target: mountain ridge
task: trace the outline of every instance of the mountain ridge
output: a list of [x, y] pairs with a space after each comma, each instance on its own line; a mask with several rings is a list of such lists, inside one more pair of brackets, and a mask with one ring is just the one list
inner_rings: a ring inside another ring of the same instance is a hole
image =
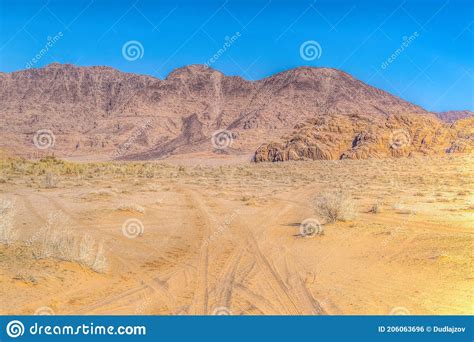
[[453, 123], [456, 121], [471, 117], [474, 117], [474, 112], [473, 112], [469, 110], [449, 110], [451, 111], [437, 112], [436, 114], [440, 119], [444, 121], [449, 123]]
[[[227, 76], [217, 70], [196, 64], [178, 68], [169, 73], [165, 79], [123, 72], [107, 66], [78, 67], [71, 64], [53, 63], [45, 67], [0, 74], [0, 111], [3, 121], [1, 130], [3, 137], [2, 146], [16, 151], [20, 154], [37, 153], [53, 153], [59, 156], [99, 156], [104, 159], [114, 159], [120, 149], [120, 158], [155, 159], [192, 151], [215, 151], [210, 140], [216, 130], [231, 130], [234, 136], [233, 151], [253, 153], [258, 146], [291, 133], [295, 125], [321, 116], [356, 115], [376, 121], [395, 115], [421, 115], [432, 120], [439, 120], [435, 115], [418, 106], [365, 83], [340, 70], [329, 68], [300, 67], [283, 71], [259, 80], [249, 81], [239, 76]], [[36, 131], [47, 129], [55, 134], [55, 145], [43, 151], [38, 151], [32, 143]], [[142, 134], [147, 137], [127, 145], [127, 149], [122, 148], [143, 124], [152, 122]]]

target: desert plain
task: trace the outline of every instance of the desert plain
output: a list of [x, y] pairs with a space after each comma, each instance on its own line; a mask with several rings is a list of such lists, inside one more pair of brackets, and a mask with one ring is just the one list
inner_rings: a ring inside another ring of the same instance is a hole
[[[4, 154], [1, 159], [0, 181], [2, 240], [0, 247], [0, 314], [187, 315], [259, 315], [414, 314], [474, 314], [473, 281], [474, 156], [467, 154], [407, 157], [392, 159], [290, 161], [281, 163], [254, 163], [249, 160], [230, 160], [224, 155], [202, 163], [186, 163], [182, 160], [137, 162], [73, 162], [52, 158], [31, 161]], [[325, 198], [336, 198], [347, 215], [333, 220], [316, 204]], [[312, 225], [309, 231], [304, 230], [308, 222]]]

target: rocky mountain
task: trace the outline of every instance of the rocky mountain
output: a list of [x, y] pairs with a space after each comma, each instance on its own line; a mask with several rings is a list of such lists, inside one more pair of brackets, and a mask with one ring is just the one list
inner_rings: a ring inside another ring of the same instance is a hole
[[467, 110], [456, 111], [451, 111], [439, 112], [435, 114], [442, 120], [446, 122], [452, 123], [458, 120], [465, 119], [465, 118], [474, 117], [474, 112]]
[[[164, 158], [171, 155], [202, 151], [212, 153], [252, 153], [258, 146], [274, 141], [281, 141], [282, 137], [291, 135], [295, 126], [300, 130], [309, 122], [323, 122], [330, 127], [343, 125], [338, 129], [358, 134], [363, 121], [367, 125], [375, 124], [382, 130], [395, 116], [424, 125], [424, 120], [434, 127], [443, 125], [435, 116], [421, 108], [381, 90], [370, 86], [339, 70], [303, 67], [285, 71], [257, 81], [248, 81], [240, 77], [226, 76], [220, 72], [200, 65], [192, 65], [174, 70], [164, 79], [121, 72], [109, 67], [78, 67], [68, 64], [53, 63], [47, 67], [0, 74], [0, 93], [1, 133], [0, 146], [21, 155], [32, 157], [51, 154], [61, 157], [92, 159], [151, 159]], [[223, 130], [227, 136], [228, 148], [222, 149], [213, 142], [213, 133]], [[261, 160], [272, 159], [259, 153]], [[339, 139], [337, 133], [332, 139]]]
[[372, 118], [355, 115], [337, 115], [330, 118], [319, 118], [310, 120], [295, 127], [296, 131], [281, 143], [270, 143], [261, 145], [257, 150], [254, 157], [256, 162], [272, 161], [305, 160], [327, 159], [325, 160], [381, 158], [452, 153], [472, 153], [474, 149], [474, 118], [461, 120], [449, 125], [444, 124], [435, 118], [423, 115], [407, 115], [393, 115], [383, 118]]

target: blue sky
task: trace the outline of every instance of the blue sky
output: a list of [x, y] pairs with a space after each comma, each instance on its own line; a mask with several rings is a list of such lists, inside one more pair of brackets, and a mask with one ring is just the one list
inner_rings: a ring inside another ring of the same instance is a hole
[[[275, 0], [233, 1], [118, 1], [106, 0], [62, 1], [0, 1], [0, 71], [7, 72], [25, 69], [29, 63], [34, 67], [41, 67], [56, 61], [84, 66], [107, 65], [123, 71], [145, 74], [163, 78], [174, 69], [184, 65], [209, 62], [213, 55], [219, 55], [211, 63], [212, 67], [229, 75], [238, 75], [251, 80], [259, 79], [280, 71], [300, 66], [330, 67], [339, 68], [366, 82], [431, 110], [467, 109], [474, 110], [474, 47], [474, 2], [470, 0], [368, 1], [281, 1]], [[140, 44], [138, 58], [123, 52], [124, 45], [132, 40]], [[316, 56], [301, 54], [301, 46], [306, 42], [318, 42]]]

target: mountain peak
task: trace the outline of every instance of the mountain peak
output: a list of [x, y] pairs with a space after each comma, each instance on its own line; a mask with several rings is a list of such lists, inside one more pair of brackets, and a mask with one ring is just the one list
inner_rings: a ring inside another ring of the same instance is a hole
[[312, 67], [305, 66], [299, 67], [283, 71], [274, 75], [269, 77], [286, 77], [290, 76], [299, 79], [317, 79], [329, 77], [347, 77], [352, 78], [352, 76], [348, 74], [343, 71], [337, 69], [324, 67]]
[[49, 64], [44, 67], [45, 68], [56, 68], [66, 66], [74, 66], [71, 64], [64, 64], [57, 62], [53, 62]]
[[181, 67], [174, 70], [166, 76], [166, 80], [181, 79], [187, 79], [197, 77], [209, 77], [213, 74], [217, 73], [222, 75], [222, 73], [206, 65], [200, 64], [193, 64], [187, 66]]

